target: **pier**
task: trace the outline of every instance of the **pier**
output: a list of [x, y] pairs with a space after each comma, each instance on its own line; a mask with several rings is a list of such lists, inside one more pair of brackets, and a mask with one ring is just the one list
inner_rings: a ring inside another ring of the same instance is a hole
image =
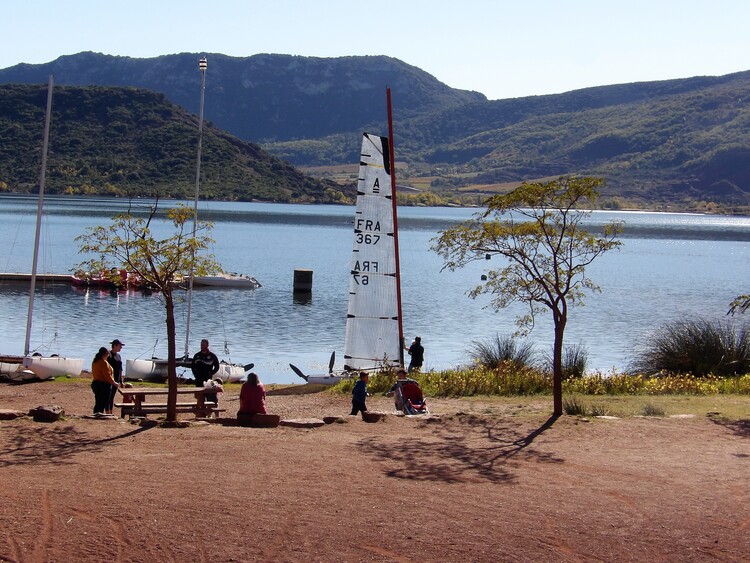
[[[73, 284], [74, 278], [72, 274], [36, 274], [36, 280], [41, 283], [62, 283]], [[31, 274], [19, 273], [0, 273], [0, 282], [23, 283], [29, 284], [31, 280]]]

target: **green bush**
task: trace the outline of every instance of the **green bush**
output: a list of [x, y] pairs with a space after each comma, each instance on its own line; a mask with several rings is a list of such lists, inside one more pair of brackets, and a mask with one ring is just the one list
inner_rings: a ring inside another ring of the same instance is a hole
[[474, 342], [469, 349], [469, 354], [474, 364], [483, 368], [492, 370], [507, 362], [512, 362], [518, 367], [528, 367], [533, 365], [534, 352], [532, 343], [518, 343], [516, 339], [512, 336], [496, 334], [494, 338]]
[[750, 331], [747, 325], [738, 328], [730, 322], [715, 322], [704, 320], [689, 320], [670, 323], [659, 328], [651, 340], [638, 354], [631, 368], [636, 372], [648, 375], [667, 374], [690, 374], [697, 377], [712, 375], [723, 377], [750, 373]]

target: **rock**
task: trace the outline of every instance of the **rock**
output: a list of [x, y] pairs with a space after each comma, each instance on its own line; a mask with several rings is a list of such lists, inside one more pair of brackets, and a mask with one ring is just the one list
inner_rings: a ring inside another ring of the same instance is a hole
[[43, 406], [39, 406], [29, 411], [29, 416], [32, 416], [35, 422], [57, 422], [64, 414], [64, 410], [61, 406], [53, 405], [45, 405]]
[[347, 422], [345, 418], [341, 416], [327, 416], [323, 417], [323, 419], [324, 424], [342, 423]]
[[302, 419], [289, 419], [281, 420], [279, 424], [282, 426], [286, 426], [298, 428], [314, 428], [319, 427], [325, 425], [324, 421], [320, 419], [308, 418]]
[[378, 422], [384, 418], [385, 416], [383, 413], [371, 411], [366, 411], [361, 413], [364, 421], [368, 423], [374, 423]]
[[25, 414], [19, 411], [12, 410], [8, 409], [0, 409], [0, 420], [13, 420], [20, 417], [25, 416]]
[[269, 428], [275, 428], [279, 426], [280, 422], [280, 416], [271, 414], [250, 414], [238, 412], [237, 417], [237, 423], [241, 426], [246, 427]]

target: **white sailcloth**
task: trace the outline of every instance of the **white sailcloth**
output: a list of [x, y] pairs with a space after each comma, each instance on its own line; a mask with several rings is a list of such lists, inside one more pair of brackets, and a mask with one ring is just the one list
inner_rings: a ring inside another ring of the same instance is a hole
[[344, 364], [350, 370], [371, 369], [385, 365], [395, 366], [399, 364], [401, 345], [400, 340], [396, 258], [396, 245], [394, 239], [394, 208], [392, 204], [391, 167], [387, 137], [376, 136], [365, 133], [363, 137], [354, 224], [354, 242], [350, 276], [349, 297], [344, 354]]

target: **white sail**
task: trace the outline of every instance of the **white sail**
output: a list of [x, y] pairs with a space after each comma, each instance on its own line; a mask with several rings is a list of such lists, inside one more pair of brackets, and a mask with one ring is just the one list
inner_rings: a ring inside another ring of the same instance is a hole
[[400, 363], [401, 347], [397, 276], [397, 247], [395, 239], [395, 223], [388, 138], [365, 133], [363, 137], [354, 224], [354, 243], [350, 274], [349, 297], [344, 354], [344, 363], [347, 369], [355, 370], [376, 368], [386, 364], [394, 367]]

